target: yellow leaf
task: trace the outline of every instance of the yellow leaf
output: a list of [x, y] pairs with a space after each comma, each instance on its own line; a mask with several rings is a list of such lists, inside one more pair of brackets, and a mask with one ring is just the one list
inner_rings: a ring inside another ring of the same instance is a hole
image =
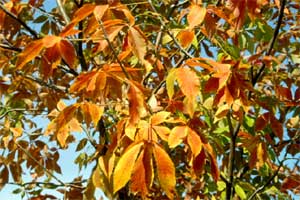
[[13, 133], [14, 137], [14, 138], [18, 138], [18, 137], [22, 136], [23, 130], [23, 129], [19, 127], [14, 127], [16, 128], [10, 128], [10, 131]]
[[32, 60], [39, 55], [43, 48], [43, 43], [42, 39], [31, 42], [27, 45], [24, 50], [18, 57], [18, 59], [16, 63], [16, 68], [18, 69], [22, 69], [26, 63], [27, 63]]
[[203, 21], [205, 17], [206, 13], [206, 9], [205, 8], [195, 4], [194, 4], [190, 6], [190, 11], [187, 16], [187, 19], [189, 24], [189, 28], [192, 29], [196, 26], [200, 25]]
[[176, 79], [176, 71], [175, 69], [171, 69], [168, 73], [168, 75], [166, 79], [166, 86], [169, 99], [173, 99], [172, 98], [174, 94], [174, 83]]
[[56, 134], [57, 140], [59, 143], [61, 147], [65, 147], [66, 143], [66, 141], [69, 135], [69, 131], [66, 125], [62, 126], [64, 127], [60, 127]]
[[170, 148], [174, 148], [181, 143], [182, 143], [183, 139], [187, 136], [188, 132], [188, 129], [190, 129], [186, 126], [177, 126], [172, 129], [168, 139], [168, 144]]
[[154, 150], [153, 148], [154, 157], [156, 162], [158, 179], [159, 179], [160, 185], [165, 192], [169, 199], [173, 199], [174, 198], [175, 190], [176, 179], [175, 174], [175, 168], [173, 163], [169, 156], [166, 152], [164, 152], [166, 151], [156, 144], [154, 144]]
[[114, 171], [113, 178], [113, 189], [114, 193], [115, 193], [123, 187], [124, 187], [129, 180], [131, 176], [136, 160], [137, 157], [143, 144], [144, 143], [139, 143], [129, 147], [125, 153], [123, 154], [118, 162]]

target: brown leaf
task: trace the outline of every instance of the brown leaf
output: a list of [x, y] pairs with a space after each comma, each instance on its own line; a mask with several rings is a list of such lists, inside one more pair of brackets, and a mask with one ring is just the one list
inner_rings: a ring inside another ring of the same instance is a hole
[[61, 56], [66, 63], [67, 63], [70, 68], [74, 69], [75, 67], [75, 62], [77, 55], [76, 57], [76, 52], [74, 47], [69, 41], [65, 40], [61, 40], [57, 45], [58, 51], [59, 51]]
[[130, 82], [130, 87], [128, 93], [129, 106], [130, 120], [130, 124], [136, 124], [140, 118], [145, 109], [144, 106], [144, 96], [141, 90], [132, 82]]
[[134, 55], [138, 57], [142, 64], [145, 61], [146, 49], [147, 44], [146, 41], [145, 37], [139, 29], [138, 27], [130, 27], [129, 29], [128, 36], [129, 42], [132, 48]]

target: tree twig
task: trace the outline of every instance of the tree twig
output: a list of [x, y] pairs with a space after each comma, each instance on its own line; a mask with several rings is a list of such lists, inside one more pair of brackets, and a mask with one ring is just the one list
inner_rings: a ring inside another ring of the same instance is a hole
[[105, 39], [107, 42], [111, 50], [112, 51], [115, 58], [119, 64], [124, 74], [127, 79], [131, 79], [131, 78], [125, 67], [121, 61], [118, 57], [117, 53], [114, 48], [111, 42], [110, 41], [104, 26], [102, 21], [100, 18], [98, 21], [99, 23], [105, 38]]
[[[277, 23], [274, 31], [273, 36], [268, 46], [267, 53], [266, 51], [266, 56], [272, 55], [271, 54], [272, 50], [276, 40], [279, 33], [279, 30], [282, 23], [284, 12], [286, 1], [287, 0], [281, 0], [281, 4], [279, 14]], [[263, 73], [265, 69], [266, 65], [264, 62], [261, 68], [260, 68], [258, 72], [252, 79], [252, 85], [254, 86]]]
[[34, 30], [28, 26], [25, 22], [20, 19], [14, 14], [10, 12], [10, 11], [5, 8], [3, 4], [0, 4], [0, 6], [1, 10], [2, 10], [9, 16], [15, 20], [23, 26], [35, 39], [38, 39], [39, 38], [38, 35], [35, 30]]

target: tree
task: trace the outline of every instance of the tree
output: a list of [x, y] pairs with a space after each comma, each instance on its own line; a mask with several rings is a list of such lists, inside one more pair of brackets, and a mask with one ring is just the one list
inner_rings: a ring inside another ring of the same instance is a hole
[[[289, 199], [300, 193], [299, 157], [300, 143], [300, 78], [299, 0], [290, 1], [282, 0], [202, 0], [150, 0], [146, 1], [124, 0], [58, 0], [54, 1], [40, 0], [2, 0], [0, 4], [0, 52], [1, 73], [0, 85], [1, 105], [0, 109], [1, 135], [0, 178], [1, 188], [8, 184], [19, 185], [18, 189], [14, 191], [29, 199], [54, 199], [53, 193], [43, 194], [44, 188], [61, 192], [65, 199], [93, 199], [98, 188], [110, 199]], [[62, 172], [58, 162], [61, 153], [73, 143], [77, 144], [75, 165], [83, 172], [87, 166], [94, 166], [88, 180], [78, 177], [71, 183], [67, 183], [56, 176]], [[31, 172], [32, 181], [24, 182], [24, 174]], [[49, 121], [47, 126], [39, 125], [42, 120]]]

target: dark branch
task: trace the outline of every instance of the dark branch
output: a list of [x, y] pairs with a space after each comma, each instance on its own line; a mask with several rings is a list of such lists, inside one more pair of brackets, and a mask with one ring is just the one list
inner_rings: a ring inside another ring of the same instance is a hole
[[[269, 44], [266, 54], [267, 56], [271, 55], [272, 50], [274, 46], [276, 40], [279, 33], [279, 30], [282, 23], [284, 12], [286, 1], [287, 0], [282, 0], [281, 3], [278, 19], [277, 24], [274, 31], [273, 36]], [[259, 70], [257, 74], [253, 77], [252, 81], [252, 85], [254, 86], [263, 73], [265, 69], [266, 65], [264, 62], [262, 66]]]
[[9, 16], [15, 20], [23, 26], [35, 39], [38, 39], [39, 38], [38, 35], [35, 30], [34, 30], [28, 26], [25, 22], [20, 19], [15, 15], [9, 11], [3, 6], [5, 5], [0, 4], [0, 6], [1, 10], [2, 10]]

